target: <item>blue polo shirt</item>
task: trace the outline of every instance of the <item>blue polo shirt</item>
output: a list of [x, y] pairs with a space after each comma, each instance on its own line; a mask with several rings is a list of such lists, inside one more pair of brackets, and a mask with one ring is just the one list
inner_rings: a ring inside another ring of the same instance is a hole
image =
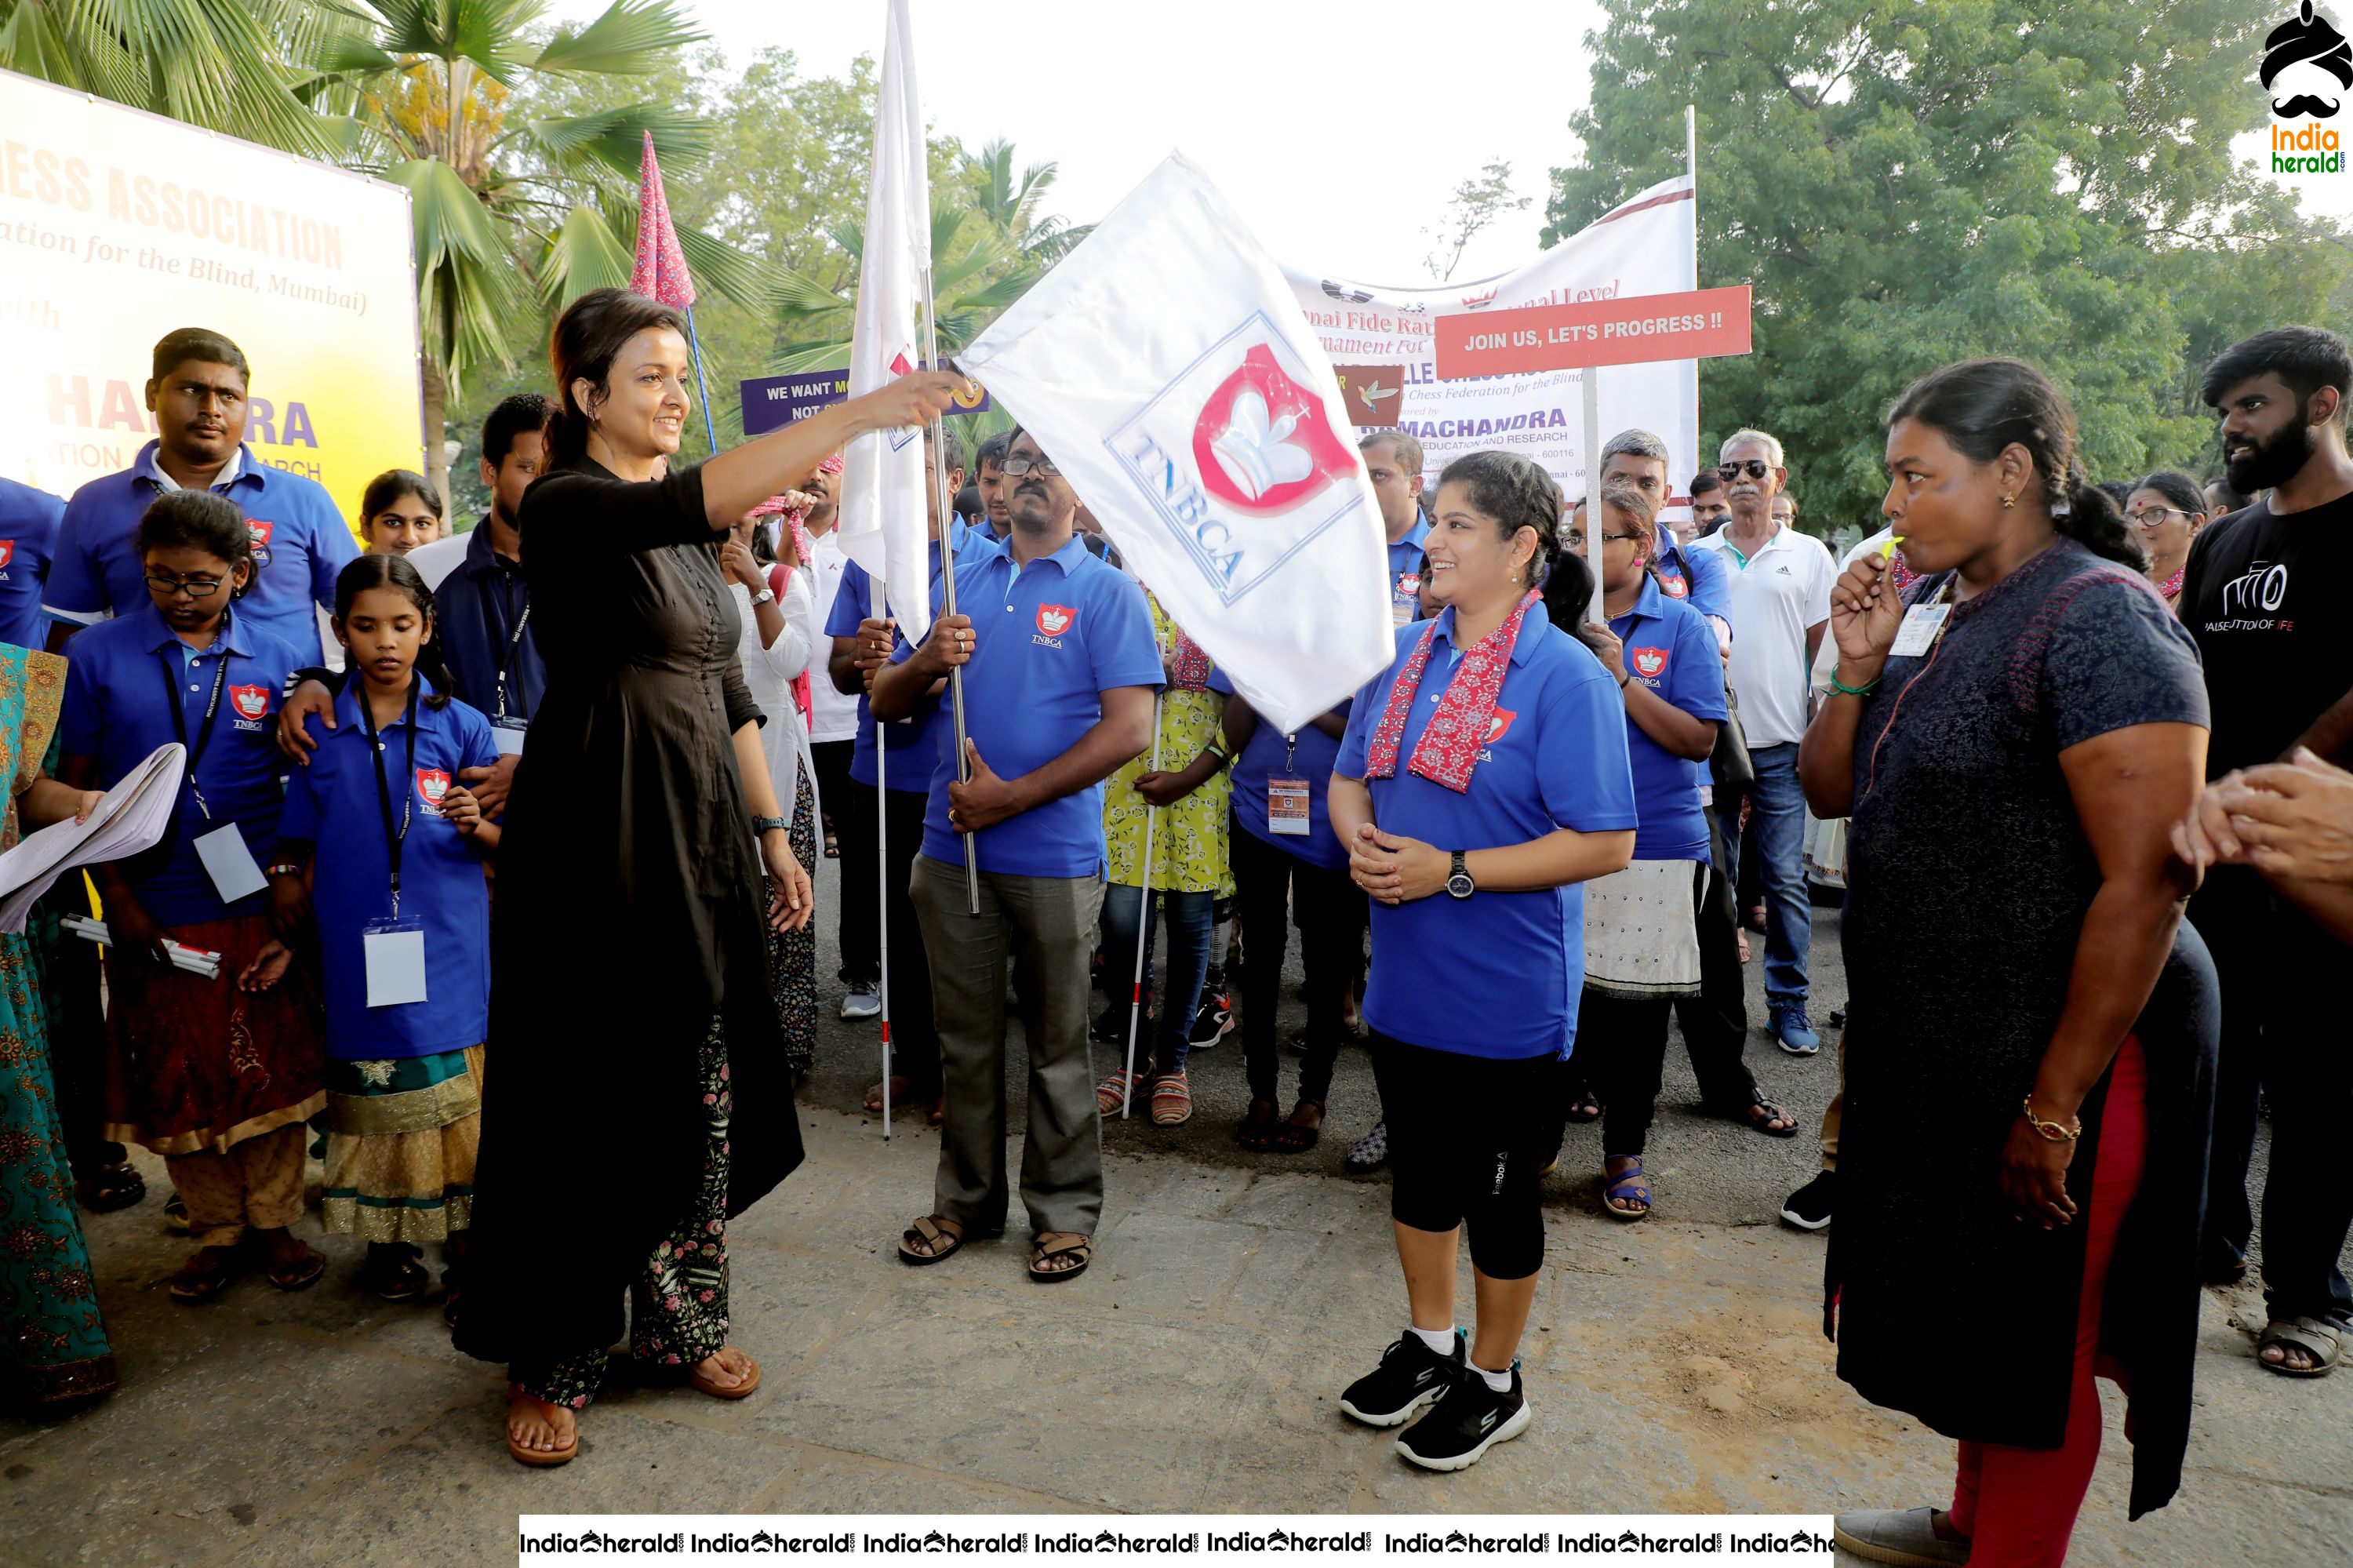
[[[938, 760], [938, 721], [944, 704], [943, 698], [922, 697], [911, 717], [881, 726], [887, 758], [885, 783], [892, 792], [928, 792]], [[829, 637], [853, 637], [871, 607], [871, 577], [854, 559], [847, 563], [823, 630]], [[857, 732], [850, 771], [852, 780], [872, 787], [876, 777], [875, 730], [867, 696], [861, 692], [857, 700]], [[952, 544], [957, 565], [960, 598], [966, 569], [995, 545], [985, 530], [967, 528], [960, 518], [952, 520]], [[928, 545], [931, 580], [935, 602], [940, 596], [941, 559], [939, 542], [932, 539]], [[812, 669], [812, 680], [828, 678], [820, 669]]]
[[[1018, 568], [1008, 542], [984, 542], [967, 573], [959, 557], [958, 606], [974, 624], [975, 648], [964, 678], [967, 730], [991, 771], [1007, 779], [1024, 775], [1067, 751], [1102, 718], [1100, 693], [1119, 687], [1162, 687], [1166, 680], [1146, 601], [1140, 585], [1091, 553], [1081, 535], [1052, 554]], [[1021, 813], [976, 835], [979, 866], [987, 873], [1064, 879], [1099, 875], [1105, 859], [1101, 783]], [[963, 840], [947, 824], [948, 785], [956, 779], [952, 724], [937, 725], [938, 746], [926, 813], [923, 854], [952, 865], [963, 864]], [[914, 650], [902, 641], [892, 662], [903, 662]], [[933, 600], [937, 614], [941, 584], [934, 583]]]
[[1419, 614], [1418, 568], [1430, 526], [1428, 520], [1419, 515], [1403, 538], [1387, 546], [1393, 624], [1403, 624], [1414, 620]]
[[[1287, 743], [1285, 733], [1261, 716], [1250, 737], [1235, 758], [1231, 770], [1231, 807], [1235, 827], [1304, 863], [1331, 870], [1346, 866], [1348, 854], [1331, 832], [1328, 814], [1329, 782], [1343, 743], [1310, 722]], [[1309, 832], [1304, 835], [1271, 833], [1268, 825], [1268, 779], [1276, 774], [1304, 779], [1309, 788]], [[1332, 711], [1346, 716], [1351, 709], [1345, 701]], [[1212, 672], [1212, 686], [1222, 681], [1222, 672]]]
[[[253, 627], [271, 633], [316, 665], [322, 658], [314, 604], [333, 609], [335, 577], [360, 551], [324, 488], [310, 479], [261, 464], [248, 448], [239, 447], [232, 477], [213, 486], [247, 516], [254, 545], [254, 584], [240, 602], [239, 614]], [[129, 469], [81, 485], [66, 506], [43, 606], [51, 618], [86, 625], [149, 603], [135, 538], [137, 522], [153, 500], [174, 486], [154, 463], [160, 443], [150, 440]]]
[[[1638, 828], [1621, 699], [1614, 680], [1588, 649], [1534, 610], [1524, 618], [1498, 696], [1489, 740], [1462, 794], [1409, 772], [1412, 753], [1461, 665], [1451, 641], [1455, 611], [1448, 606], [1430, 623], [1398, 629], [1396, 662], [1358, 693], [1335, 770], [1340, 777], [1365, 779], [1370, 733], [1386, 711], [1391, 689], [1421, 636], [1434, 636], [1432, 652], [1403, 730], [1396, 776], [1368, 781], [1377, 826], [1451, 852], [1519, 845], [1564, 828], [1588, 833]], [[1473, 1056], [1509, 1058], [1569, 1054], [1584, 975], [1582, 885], [1535, 892], [1478, 891], [1465, 901], [1440, 893], [1392, 907], [1375, 900], [1370, 905], [1372, 962], [1364, 1012], [1373, 1029], [1403, 1043]]]
[[[1698, 609], [1662, 592], [1660, 583], [1646, 580], [1634, 609], [1609, 621], [1610, 630], [1621, 641], [1627, 673], [1673, 706], [1699, 719], [1721, 724], [1726, 715], [1722, 660], [1713, 628]], [[1709, 781], [1705, 764], [1669, 754], [1629, 715], [1625, 726], [1640, 818], [1634, 853], [1635, 860], [1709, 860], [1710, 837], [1699, 791]]]
[[179, 740], [167, 703], [180, 703], [190, 750], [197, 744], [216, 678], [223, 687], [210, 738], [195, 768], [195, 781], [210, 810], [207, 817], [185, 782], [165, 843], [120, 867], [141, 905], [160, 926], [175, 927], [262, 913], [266, 904], [260, 893], [224, 906], [193, 844], [195, 838], [235, 821], [258, 865], [269, 864], [279, 832], [285, 762], [275, 743], [276, 715], [290, 676], [311, 660], [234, 611], [211, 648], [199, 652], [184, 643], [149, 601], [77, 635], [70, 646], [60, 733], [62, 753], [96, 758], [99, 786], [110, 789], [161, 746]]
[[436, 636], [441, 641], [454, 695], [483, 715], [496, 715], [503, 670], [506, 715], [529, 722], [546, 687], [546, 670], [533, 625], [526, 620], [531, 595], [520, 564], [496, 555], [488, 525], [478, 524], [470, 533], [464, 557], [435, 590]]
[[[325, 731], [309, 766], [290, 770], [280, 832], [287, 841], [316, 843], [311, 895], [322, 960], [329, 1055], [344, 1061], [407, 1058], [460, 1049], [484, 1042], [488, 1025], [490, 905], [480, 856], [456, 827], [438, 814], [438, 792], [454, 784], [461, 768], [494, 765], [498, 756], [490, 722], [480, 711], [455, 700], [438, 711], [419, 702], [417, 712], [415, 771], [408, 771], [406, 720], [396, 718], [379, 732], [382, 749], [374, 754], [359, 708], [361, 680], [353, 680], [335, 700], [336, 729]], [[362, 927], [390, 916], [389, 851], [373, 762], [382, 769], [397, 826], [404, 810], [410, 811], [402, 858], [401, 917], [423, 922], [428, 993], [425, 1001], [368, 1008]], [[420, 672], [424, 695], [433, 690]]]
[[1728, 613], [1731, 586], [1728, 565], [1714, 550], [1684, 548], [1664, 525], [1657, 525], [1657, 545], [1653, 557], [1660, 587], [1668, 597], [1686, 602], [1703, 616], [1725, 617]]
[[48, 620], [42, 609], [42, 599], [65, 502], [55, 494], [0, 477], [0, 641], [38, 651], [46, 646]]

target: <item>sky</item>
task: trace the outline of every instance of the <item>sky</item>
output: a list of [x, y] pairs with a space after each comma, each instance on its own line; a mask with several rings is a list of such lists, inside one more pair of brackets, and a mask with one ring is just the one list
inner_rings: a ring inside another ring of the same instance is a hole
[[[1311, 5], [1289, 0], [1188, 0], [1183, 7], [1134, 7], [1095, 0], [913, 0], [919, 89], [929, 124], [976, 149], [995, 137], [1012, 140], [1018, 163], [1052, 159], [1060, 167], [1049, 207], [1078, 224], [1099, 219], [1173, 148], [1201, 164], [1278, 260], [1375, 285], [1423, 286], [1438, 277], [1427, 265], [1448, 196], [1491, 161], [1508, 160], [1514, 191], [1530, 201], [1476, 238], [1452, 271], [1462, 281], [1511, 270], [1535, 253], [1551, 169], [1577, 154], [1567, 120], [1589, 97], [1584, 36], [1601, 22], [1599, 0], [1446, 0], [1438, 6], [1383, 0]], [[842, 75], [859, 53], [881, 54], [885, 0], [685, 0], [688, 8], [732, 55], [771, 44], [791, 48], [808, 74]], [[2309, 210], [2353, 222], [2353, 174], [2296, 177]], [[609, 0], [554, 0], [553, 18], [586, 21]], [[1681, 143], [1681, 105], [1662, 106], [1660, 139]], [[2261, 159], [2263, 133], [2234, 142], [2242, 159]], [[1700, 200], [1706, 201], [1705, 146], [1701, 149]]]

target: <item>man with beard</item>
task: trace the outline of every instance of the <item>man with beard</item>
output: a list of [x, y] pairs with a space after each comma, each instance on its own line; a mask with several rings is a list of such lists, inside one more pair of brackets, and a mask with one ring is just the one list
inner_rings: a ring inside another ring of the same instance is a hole
[[[2345, 401], [2353, 384], [2353, 355], [2334, 333], [2294, 325], [2257, 334], [2229, 349], [2207, 369], [2200, 395], [2217, 411], [2229, 484], [2242, 494], [2269, 490], [2268, 498], [2205, 527], [2190, 548], [2179, 608], [2200, 649], [2213, 714], [2208, 778], [2288, 758], [2297, 746], [2329, 747], [2316, 721], [2353, 687], [2353, 623], [2342, 596], [2353, 567], [2353, 457], [2348, 457]], [[2337, 1263], [2353, 1221], [2353, 1186], [2342, 1171], [2342, 1130], [2353, 1118], [2353, 1062], [2340, 1047], [2345, 1024], [2329, 989], [2312, 982], [2341, 967], [2343, 950], [2246, 865], [2216, 865], [2191, 904], [2191, 918], [2211, 948], [2221, 984], [2222, 1017], [2203, 1262], [2211, 1280], [2241, 1277], [2253, 1221], [2244, 1191], [2261, 1086], [2269, 1086], [2274, 1135], [2263, 1217], [2269, 1322], [2258, 1346], [2263, 1365], [2288, 1375], [2316, 1375], [2333, 1368], [2353, 1319], [2353, 1292]]]
[[[920, 647], [901, 642], [870, 691], [872, 717], [884, 725], [913, 713], [934, 683], [962, 665], [970, 779], [959, 779], [951, 726], [942, 726], [922, 842], [909, 887], [929, 959], [944, 1093], [942, 1145], [931, 1212], [902, 1233], [898, 1254], [912, 1266], [939, 1263], [977, 1237], [1001, 1234], [1010, 1204], [1006, 1141], [1006, 961], [1012, 959], [1029, 976], [1022, 1017], [1029, 1052], [1027, 1128], [1019, 1185], [1033, 1233], [1029, 1274], [1037, 1280], [1065, 1280], [1088, 1266], [1103, 1197], [1100, 1125], [1088, 1040], [1089, 958], [1104, 894], [1103, 780], [1152, 743], [1155, 694], [1166, 681], [1143, 588], [1089, 553], [1073, 530], [1077, 495], [1031, 433], [1017, 428], [1004, 461], [1013, 534], [957, 573], [958, 614], [938, 618]], [[966, 854], [976, 857], [978, 912], [967, 903]]]
[[[1811, 1056], [1820, 1046], [1807, 1012], [1811, 910], [1802, 862], [1805, 810], [1797, 775], [1797, 753], [1809, 719], [1808, 674], [1828, 624], [1835, 565], [1823, 543], [1774, 519], [1771, 502], [1788, 480], [1779, 440], [1765, 432], [1743, 429], [1726, 439], [1720, 450], [1718, 471], [1732, 510], [1731, 522], [1694, 547], [1718, 553], [1731, 571], [1732, 589], [1726, 614], [1733, 631], [1730, 673], [1755, 774], [1749, 830], [1756, 834], [1767, 910], [1765, 987], [1772, 1035], [1786, 1053]], [[1737, 867], [1743, 830], [1736, 810], [1717, 802], [1728, 868]]]
[[1730, 507], [1720, 477], [1713, 470], [1695, 476], [1691, 484], [1691, 518], [1687, 534], [1682, 525], [1675, 530], [1682, 544], [1690, 545], [1704, 537], [1715, 534], [1730, 517]]

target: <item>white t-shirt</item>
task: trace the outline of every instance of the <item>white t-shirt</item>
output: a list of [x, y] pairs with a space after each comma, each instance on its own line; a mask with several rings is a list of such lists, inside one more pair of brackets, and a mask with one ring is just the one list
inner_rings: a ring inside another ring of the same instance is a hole
[[[858, 697], [839, 692], [826, 673], [823, 658], [812, 660], [810, 740], [816, 744], [856, 740]], [[813, 560], [808, 564], [815, 568], [815, 597], [818, 620], [821, 625], [835, 603], [848, 558], [839, 545], [837, 528], [813, 538]]]
[[1800, 741], [1807, 725], [1810, 674], [1805, 632], [1830, 619], [1830, 591], [1839, 574], [1823, 542], [1784, 524], [1745, 564], [1724, 530], [1696, 541], [1694, 546], [1720, 551], [1728, 567], [1731, 591], [1725, 612], [1734, 632], [1729, 674], [1739, 701], [1742, 726], [1751, 749]]
[[406, 558], [424, 579], [428, 588], [438, 592], [442, 583], [465, 559], [472, 538], [470, 533], [452, 534], [412, 550]]

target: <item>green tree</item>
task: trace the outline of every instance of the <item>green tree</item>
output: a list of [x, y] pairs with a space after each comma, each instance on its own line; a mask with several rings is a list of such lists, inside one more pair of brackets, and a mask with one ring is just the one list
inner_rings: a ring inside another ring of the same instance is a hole
[[237, 5], [211, 0], [119, 0], [99, 5], [83, 0], [0, 0], [0, 67], [244, 139], [297, 153], [328, 157], [346, 143], [346, 130], [312, 113], [290, 89], [295, 76], [283, 62], [316, 43], [337, 21], [329, 6], [308, 0], [248, 0]]
[[1478, 176], [1461, 182], [1443, 211], [1439, 228], [1422, 231], [1433, 238], [1435, 248], [1425, 257], [1424, 265], [1431, 276], [1440, 283], [1450, 281], [1471, 240], [1507, 214], [1521, 211], [1532, 205], [1532, 197], [1513, 195], [1510, 185], [1512, 166], [1508, 161], [1495, 160], [1485, 164]]
[[1954, 359], [2015, 354], [2051, 372], [2077, 409], [2084, 464], [2099, 479], [2198, 459], [2212, 428], [2193, 390], [2206, 355], [2244, 333], [2288, 321], [2322, 319], [2353, 268], [2342, 238], [2232, 161], [2230, 138], [2263, 122], [2267, 101], [2250, 81], [2271, 13], [2238, 0], [1607, 0], [1607, 25], [1587, 39], [1593, 56], [1591, 107], [1571, 122], [1584, 146], [1579, 162], [1554, 171], [1546, 243], [1582, 228], [1630, 193], [1680, 170], [1683, 153], [1667, 108], [1698, 105], [1700, 282], [1755, 287], [1755, 354], [1701, 362], [1705, 450], [1734, 427], [1755, 424], [1784, 439], [1810, 525], [1872, 524], [1883, 490], [1883, 408], [1911, 378]]

